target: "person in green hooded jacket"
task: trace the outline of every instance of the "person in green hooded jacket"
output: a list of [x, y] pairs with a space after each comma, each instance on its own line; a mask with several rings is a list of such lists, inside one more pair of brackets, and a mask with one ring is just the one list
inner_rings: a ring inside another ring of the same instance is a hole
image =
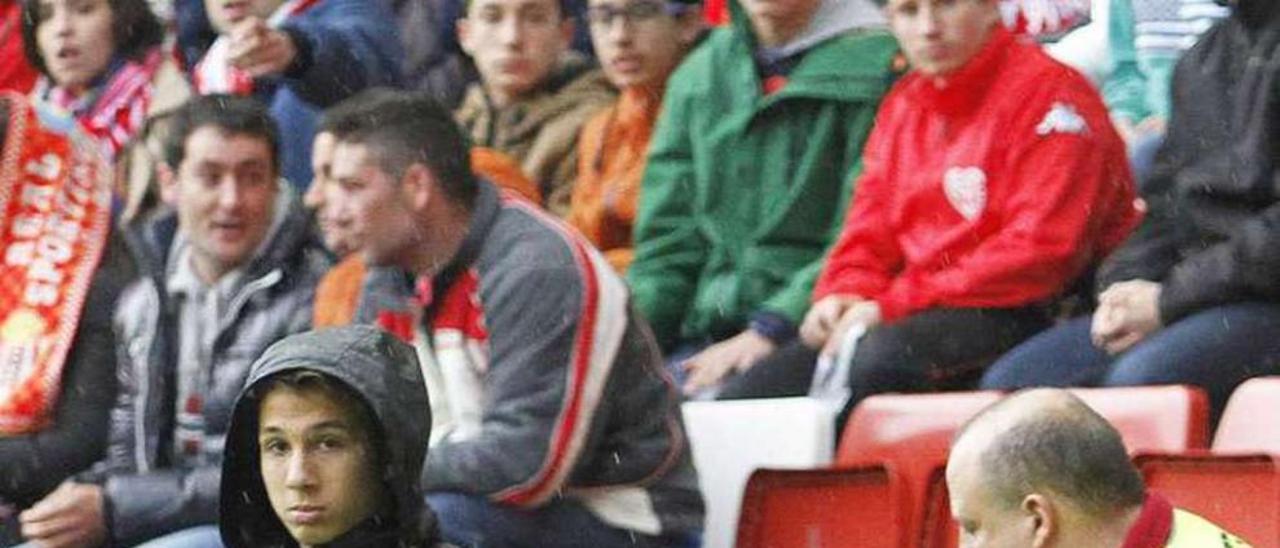
[[651, 322], [671, 368], [688, 395], [716, 385], [727, 373], [744, 370], [795, 336], [824, 257], [841, 226], [854, 179], [861, 170], [861, 152], [881, 99], [902, 68], [896, 43], [883, 29], [883, 14], [868, 0], [740, 0], [731, 4], [732, 23], [713, 32], [672, 75], [649, 151], [635, 230], [635, 258], [628, 274], [636, 305]]

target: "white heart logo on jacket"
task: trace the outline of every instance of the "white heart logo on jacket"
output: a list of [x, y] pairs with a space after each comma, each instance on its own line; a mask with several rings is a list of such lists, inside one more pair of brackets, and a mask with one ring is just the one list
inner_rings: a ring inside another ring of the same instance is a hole
[[985, 173], [979, 167], [952, 167], [945, 172], [944, 179], [944, 191], [949, 202], [965, 219], [972, 221], [979, 217], [985, 209], [987, 197]]

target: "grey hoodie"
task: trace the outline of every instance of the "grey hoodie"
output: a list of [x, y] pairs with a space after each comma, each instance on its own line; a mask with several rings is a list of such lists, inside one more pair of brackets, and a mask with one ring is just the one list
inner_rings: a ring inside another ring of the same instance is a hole
[[426, 547], [438, 544], [434, 515], [425, 506], [418, 478], [426, 454], [430, 430], [430, 405], [415, 350], [387, 333], [369, 326], [351, 326], [307, 332], [289, 337], [271, 346], [253, 365], [244, 390], [236, 401], [228, 434], [221, 483], [220, 527], [223, 541], [229, 548], [297, 546], [272, 509], [259, 473], [258, 412], [261, 396], [255, 388], [278, 372], [305, 370], [320, 373], [342, 383], [361, 398], [378, 424], [385, 462], [382, 476], [395, 502], [394, 515], [374, 517], [326, 545], [330, 547]]
[[886, 26], [886, 21], [881, 8], [877, 7], [871, 0], [822, 0], [805, 29], [788, 43], [777, 48], [772, 54], [779, 58], [786, 57], [806, 50], [828, 39], [843, 33], [857, 29], [882, 28]]

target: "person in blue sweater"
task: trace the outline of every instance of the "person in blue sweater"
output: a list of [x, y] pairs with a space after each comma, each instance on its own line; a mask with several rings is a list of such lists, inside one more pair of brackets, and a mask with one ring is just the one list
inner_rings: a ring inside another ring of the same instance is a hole
[[248, 0], [240, 3], [221, 0], [178, 0], [179, 35], [198, 93], [251, 94], [267, 103], [281, 131], [283, 174], [296, 188], [305, 189], [312, 177], [309, 158], [318, 112], [369, 87], [400, 85], [403, 51], [389, 3], [379, 0]]

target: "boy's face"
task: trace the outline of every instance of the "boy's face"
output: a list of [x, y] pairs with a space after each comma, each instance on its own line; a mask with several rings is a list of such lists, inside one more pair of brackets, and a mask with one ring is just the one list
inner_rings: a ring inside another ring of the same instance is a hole
[[885, 8], [890, 27], [912, 67], [926, 76], [943, 76], [963, 66], [985, 46], [992, 28], [999, 22], [999, 10], [995, 0], [889, 0]]
[[501, 106], [519, 99], [542, 83], [550, 74], [561, 55], [568, 49], [573, 33], [573, 22], [561, 13], [558, 0], [471, 0], [466, 16], [457, 23], [459, 42], [464, 50], [472, 57], [485, 87], [492, 99]]
[[690, 9], [682, 15], [670, 15], [671, 7], [663, 0], [590, 0], [588, 14], [592, 39], [603, 70], [612, 83], [619, 88], [641, 87], [655, 87], [663, 85], [699, 32], [697, 10]]
[[272, 508], [290, 534], [303, 546], [311, 546], [332, 541], [374, 514], [385, 495], [368, 432], [362, 430], [356, 418], [356, 411], [326, 392], [318, 389], [300, 390], [278, 386], [261, 401], [258, 435], [259, 439], [261, 474]]

